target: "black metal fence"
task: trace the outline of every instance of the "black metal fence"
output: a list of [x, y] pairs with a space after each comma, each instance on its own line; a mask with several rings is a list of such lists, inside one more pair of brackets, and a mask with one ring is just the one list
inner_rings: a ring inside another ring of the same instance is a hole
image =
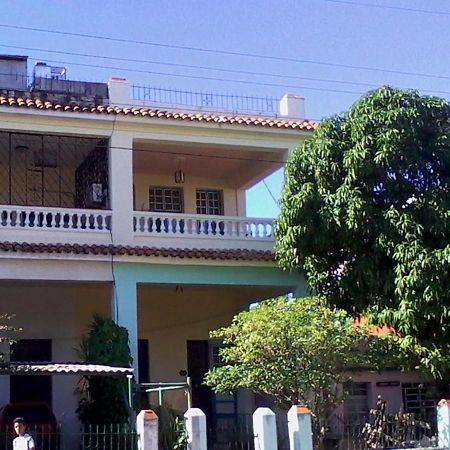
[[[70, 450], [74, 449], [79, 450], [137, 450], [137, 435], [135, 429], [127, 424], [107, 424], [105, 425], [92, 425], [86, 426], [76, 432], [66, 432], [61, 426], [32, 426], [27, 432], [34, 438], [36, 450]], [[16, 437], [11, 425], [0, 429], [0, 450], [8, 450], [13, 448], [13, 439]]]
[[139, 85], [132, 85], [132, 99], [152, 104], [156, 107], [167, 107], [170, 105], [180, 107], [186, 107], [186, 109], [202, 109], [206, 111], [227, 112], [247, 114], [261, 114], [275, 116], [278, 114], [278, 109], [279, 99], [272, 97], [242, 96], [238, 95], [208, 92], [204, 92], [170, 89]]

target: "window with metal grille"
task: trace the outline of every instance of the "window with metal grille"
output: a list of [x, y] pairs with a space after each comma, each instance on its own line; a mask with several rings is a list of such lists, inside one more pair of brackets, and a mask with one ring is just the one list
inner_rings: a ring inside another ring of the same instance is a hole
[[366, 421], [368, 413], [368, 383], [364, 382], [345, 382], [343, 388], [347, 395], [344, 402], [345, 422], [345, 426], [349, 428], [356, 427], [363, 425]]
[[159, 212], [177, 212], [179, 213], [183, 212], [183, 193], [181, 188], [165, 187], [152, 186], [149, 190], [149, 203], [150, 211]]
[[196, 200], [197, 214], [214, 215], [224, 215], [223, 206], [223, 191], [219, 190], [214, 190], [200, 189], [196, 191]]
[[428, 422], [433, 426], [436, 420], [436, 415], [437, 395], [435, 385], [431, 383], [402, 383], [402, 390], [404, 406], [404, 411], [410, 413], [414, 413], [417, 418]]

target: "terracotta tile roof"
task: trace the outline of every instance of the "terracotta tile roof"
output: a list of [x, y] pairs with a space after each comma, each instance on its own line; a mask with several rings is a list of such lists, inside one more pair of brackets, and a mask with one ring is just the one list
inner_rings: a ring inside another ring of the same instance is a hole
[[72, 102], [65, 104], [53, 101], [34, 98], [10, 97], [0, 96], [0, 105], [11, 107], [33, 109], [67, 112], [89, 113], [94, 114], [140, 116], [146, 118], [168, 119], [182, 121], [209, 122], [217, 124], [222, 124], [251, 125], [271, 128], [288, 129], [295, 129], [305, 131], [312, 131], [319, 126], [317, 122], [306, 120], [291, 120], [275, 118], [242, 116], [230, 115], [222, 115], [215, 113], [200, 113], [151, 109], [140, 107], [121, 107], [109, 105], [84, 105]]
[[119, 256], [123, 255], [132, 256], [173, 258], [227, 260], [266, 261], [274, 261], [274, 255], [271, 251], [238, 249], [232, 249], [176, 248], [172, 248], [137, 246], [105, 245], [79, 244], [64, 244], [60, 243], [52, 244], [20, 242], [9, 242], [5, 241], [0, 243], [0, 251], [8, 252], [39, 253], [78, 254], [109, 255]]
[[[370, 326], [368, 333], [373, 336], [382, 337], [384, 336], [396, 334], [396, 332], [394, 329], [387, 325], [384, 325], [380, 326]], [[359, 326], [368, 326], [368, 319], [365, 317], [361, 316], [357, 318], [356, 318], [354, 322], [354, 326], [358, 327]]]

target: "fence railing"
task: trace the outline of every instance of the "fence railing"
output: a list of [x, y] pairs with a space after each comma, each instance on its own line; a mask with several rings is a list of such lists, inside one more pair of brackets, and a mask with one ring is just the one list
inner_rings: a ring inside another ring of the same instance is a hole
[[[27, 428], [27, 433], [31, 435], [35, 443], [35, 448], [41, 450], [60, 450], [62, 445], [61, 440], [61, 428], [56, 425], [46, 424], [44, 425], [32, 425]], [[5, 424], [0, 427], [0, 450], [8, 450], [13, 448], [13, 441], [16, 436], [12, 424]]]
[[179, 90], [138, 85], [132, 85], [132, 99], [136, 101], [144, 102], [144, 104], [152, 104], [152, 106], [165, 107], [171, 106], [186, 107], [186, 109], [190, 109], [220, 112], [251, 114], [261, 114], [275, 116], [278, 114], [279, 99], [272, 97], [245, 96], [207, 92]]
[[90, 425], [83, 427], [81, 431], [80, 448], [82, 450], [137, 450], [137, 435], [134, 427], [131, 427], [127, 424], [105, 424], [103, 425]]
[[165, 213], [143, 212], [134, 212], [134, 229], [137, 234], [146, 235], [170, 235], [184, 237], [201, 237], [243, 239], [266, 240], [274, 240], [274, 227], [272, 219], [223, 216], [209, 216], [198, 214], [181, 214]]
[[[78, 432], [66, 432], [59, 425], [33, 425], [27, 428], [27, 433], [31, 435], [35, 443], [36, 450], [70, 450], [74, 449], [85, 450], [137, 450], [137, 436], [135, 427], [128, 424], [113, 424], [91, 425], [83, 426]], [[12, 425], [0, 427], [0, 450], [7, 450], [12, 449], [13, 439], [16, 437]]]
[[103, 210], [72, 209], [23, 206], [0, 206], [0, 228], [31, 229], [58, 229], [62, 230], [108, 232], [111, 226], [111, 211]]

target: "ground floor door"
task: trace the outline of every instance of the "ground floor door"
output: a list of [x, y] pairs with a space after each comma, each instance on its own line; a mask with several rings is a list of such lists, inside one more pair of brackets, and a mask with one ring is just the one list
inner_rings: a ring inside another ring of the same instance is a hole
[[221, 364], [219, 353], [220, 344], [204, 340], [187, 341], [188, 371], [192, 384], [192, 395], [193, 407], [198, 407], [204, 412], [207, 418], [207, 425], [209, 432], [209, 441], [220, 444], [228, 442], [231, 434], [235, 432], [237, 424], [237, 408], [236, 395], [233, 393], [227, 393], [215, 394], [209, 386], [204, 385], [203, 380], [206, 373], [210, 368], [218, 366]]

